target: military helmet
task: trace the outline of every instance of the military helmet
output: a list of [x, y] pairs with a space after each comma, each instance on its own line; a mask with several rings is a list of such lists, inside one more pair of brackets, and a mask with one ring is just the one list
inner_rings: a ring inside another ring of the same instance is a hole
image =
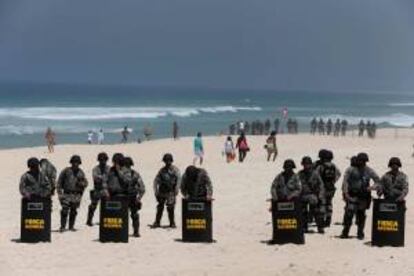
[[363, 162], [369, 162], [369, 159], [368, 154], [367, 154], [363, 152], [361, 154], [360, 152], [357, 156], [357, 160]]
[[169, 153], [167, 153], [163, 156], [162, 161], [165, 162], [173, 162], [173, 155]]
[[354, 167], [357, 166], [357, 156], [352, 156], [350, 159], [350, 166]]
[[390, 158], [388, 165], [388, 167], [391, 167], [393, 165], [397, 165], [398, 167], [402, 167], [402, 165], [401, 160], [397, 157], [394, 157]]
[[285, 160], [283, 165], [283, 169], [295, 169], [296, 167], [296, 166], [293, 160], [292, 159], [288, 159], [286, 160]]
[[318, 157], [321, 159], [326, 159], [328, 154], [330, 154], [327, 152], [329, 151], [325, 149], [321, 149], [318, 154]]
[[107, 161], [109, 159], [108, 155], [104, 152], [100, 152], [102, 153], [99, 153], [97, 157], [97, 161]]
[[128, 167], [130, 167], [134, 166], [134, 163], [132, 158], [130, 157], [125, 157], [124, 160], [124, 165]]
[[70, 163], [72, 164], [76, 163], [78, 164], [82, 164], [81, 157], [78, 155], [73, 155], [70, 159]]
[[29, 158], [27, 162], [27, 165], [29, 168], [38, 167], [40, 163], [38, 159], [34, 157], [30, 158]]
[[303, 165], [308, 164], [313, 164], [311, 157], [307, 156], [306, 156], [302, 158], [302, 160], [301, 164]]
[[124, 155], [121, 153], [115, 153], [112, 158], [112, 162], [115, 163], [123, 162], [121, 161], [124, 159]]
[[332, 161], [334, 159], [334, 155], [332, 151], [331, 150], [327, 150], [326, 155], [326, 159], [330, 161]]

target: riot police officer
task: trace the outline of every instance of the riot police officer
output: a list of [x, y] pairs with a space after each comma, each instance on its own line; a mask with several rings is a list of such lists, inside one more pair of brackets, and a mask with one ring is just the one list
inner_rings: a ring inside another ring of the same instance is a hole
[[20, 180], [19, 189], [22, 197], [29, 199], [50, 197], [52, 192], [52, 186], [50, 181], [47, 177], [44, 172], [40, 171], [40, 166], [39, 168], [40, 163], [38, 159], [33, 157], [33, 158], [28, 159], [27, 164], [29, 170], [23, 174]]
[[74, 227], [76, 219], [77, 213], [77, 209], [79, 208], [82, 196], [84, 191], [88, 184], [88, 182], [82, 169], [79, 167], [82, 163], [80, 156], [76, 155], [73, 155], [70, 160], [71, 167], [65, 168], [60, 174], [58, 179], [57, 188], [59, 199], [62, 207], [61, 212], [61, 223], [60, 232], [65, 231], [68, 217], [69, 215], [69, 231], [76, 231]]
[[94, 213], [100, 200], [104, 196], [109, 196], [104, 192], [107, 188], [108, 182], [108, 177], [110, 168], [107, 164], [108, 159], [108, 155], [104, 152], [98, 154], [97, 159], [99, 163], [95, 168], [94, 166], [92, 173], [93, 181], [94, 185], [93, 190], [90, 191], [90, 198], [91, 202], [88, 208], [88, 215], [86, 224], [89, 226], [93, 226], [93, 219]]
[[302, 189], [299, 177], [293, 170], [297, 167], [292, 159], [288, 159], [284, 161], [283, 169], [285, 170], [283, 172], [277, 175], [272, 184], [271, 189], [271, 195], [273, 200], [286, 200], [288, 201], [296, 199], [300, 197]]
[[[369, 160], [367, 153], [358, 153], [356, 161], [356, 167], [351, 166], [345, 172], [342, 189], [345, 201], [346, 202], [343, 227], [341, 238], [348, 238], [351, 225], [354, 216], [356, 216], [356, 223], [358, 227], [357, 236], [360, 240], [364, 239], [364, 230], [366, 218], [366, 210], [369, 209], [371, 202], [371, 190], [378, 185], [380, 180], [375, 171], [366, 165]], [[370, 186], [371, 179], [375, 182], [375, 186]]]
[[166, 205], [171, 229], [172, 228], [176, 228], [174, 210], [175, 210], [176, 196], [178, 195], [179, 187], [181, 180], [181, 175], [179, 169], [173, 165], [174, 160], [172, 154], [166, 153], [163, 157], [162, 161], [164, 162], [165, 166], [161, 168], [154, 180], [154, 192], [156, 199], [158, 203], [155, 221], [152, 225], [153, 229], [161, 226], [160, 225], [163, 213], [164, 207]]
[[212, 200], [213, 189], [212, 184], [207, 172], [203, 169], [192, 166], [188, 166], [182, 178], [181, 186], [180, 190], [184, 198], [191, 200], [197, 200], [201, 199], [208, 200]]
[[383, 175], [378, 186], [377, 191], [379, 196], [384, 196], [385, 200], [396, 201], [404, 201], [408, 193], [409, 188], [408, 185], [408, 178], [406, 174], [400, 171], [400, 169], [402, 166], [400, 159], [396, 157], [392, 157], [389, 161], [388, 166], [391, 169], [387, 173]]

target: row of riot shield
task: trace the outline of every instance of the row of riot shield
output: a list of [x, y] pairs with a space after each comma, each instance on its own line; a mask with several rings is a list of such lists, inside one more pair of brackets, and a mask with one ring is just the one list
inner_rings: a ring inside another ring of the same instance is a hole
[[[405, 202], [392, 202], [381, 199], [374, 199], [372, 231], [372, 246], [404, 246], [405, 212]], [[272, 201], [272, 215], [273, 235], [271, 243], [276, 244], [284, 244], [288, 243], [305, 244], [302, 209], [300, 201]], [[46, 198], [22, 199], [21, 226], [21, 242], [51, 242], [51, 200]], [[204, 200], [192, 200], [182, 199], [182, 242], [213, 242], [212, 202]], [[129, 234], [128, 199], [124, 197], [114, 197], [108, 200], [101, 200], [100, 214], [99, 241], [104, 242], [128, 242]]]

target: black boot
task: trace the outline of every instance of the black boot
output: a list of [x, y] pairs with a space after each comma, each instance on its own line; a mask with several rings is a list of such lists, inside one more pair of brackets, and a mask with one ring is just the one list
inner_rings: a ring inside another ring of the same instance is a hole
[[74, 227], [76, 219], [77, 213], [76, 211], [71, 210], [69, 217], [69, 230], [72, 231], [76, 231], [76, 229]]
[[349, 234], [350, 228], [349, 226], [344, 226], [343, 230], [340, 236], [341, 239], [347, 239], [349, 238]]
[[67, 222], [68, 214], [67, 212], [61, 211], [61, 225], [59, 230], [60, 232], [64, 232], [65, 231]]
[[139, 217], [132, 220], [134, 221], [132, 222], [133, 226], [133, 236], [136, 237], [140, 237], [139, 230]]
[[174, 211], [174, 207], [170, 208], [167, 208], [169, 220], [170, 222], [170, 228], [176, 228], [175, 220]]
[[158, 206], [157, 209], [157, 211], [155, 221], [152, 225], [151, 227], [154, 228], [159, 228], [160, 226], [161, 220], [163, 213], [163, 211], [164, 207], [162, 206], [163, 207]]
[[358, 222], [357, 238], [360, 240], [363, 240], [365, 236], [364, 233], [365, 222], [366, 218], [365, 214], [358, 214], [357, 218]]
[[328, 228], [331, 226], [332, 218], [330, 214], [329, 216], [327, 216], [325, 221], [324, 226]]
[[86, 225], [87, 225], [91, 227], [93, 226], [93, 218], [95, 209], [91, 206], [89, 206], [88, 215]]

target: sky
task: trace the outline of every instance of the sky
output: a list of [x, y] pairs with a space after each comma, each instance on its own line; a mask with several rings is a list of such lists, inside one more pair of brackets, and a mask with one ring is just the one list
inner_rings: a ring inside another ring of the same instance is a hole
[[351, 91], [414, 91], [414, 1], [408, 0], [144, 0], [0, 0], [0, 81], [52, 82], [123, 85], [186, 86], [233, 88]]

